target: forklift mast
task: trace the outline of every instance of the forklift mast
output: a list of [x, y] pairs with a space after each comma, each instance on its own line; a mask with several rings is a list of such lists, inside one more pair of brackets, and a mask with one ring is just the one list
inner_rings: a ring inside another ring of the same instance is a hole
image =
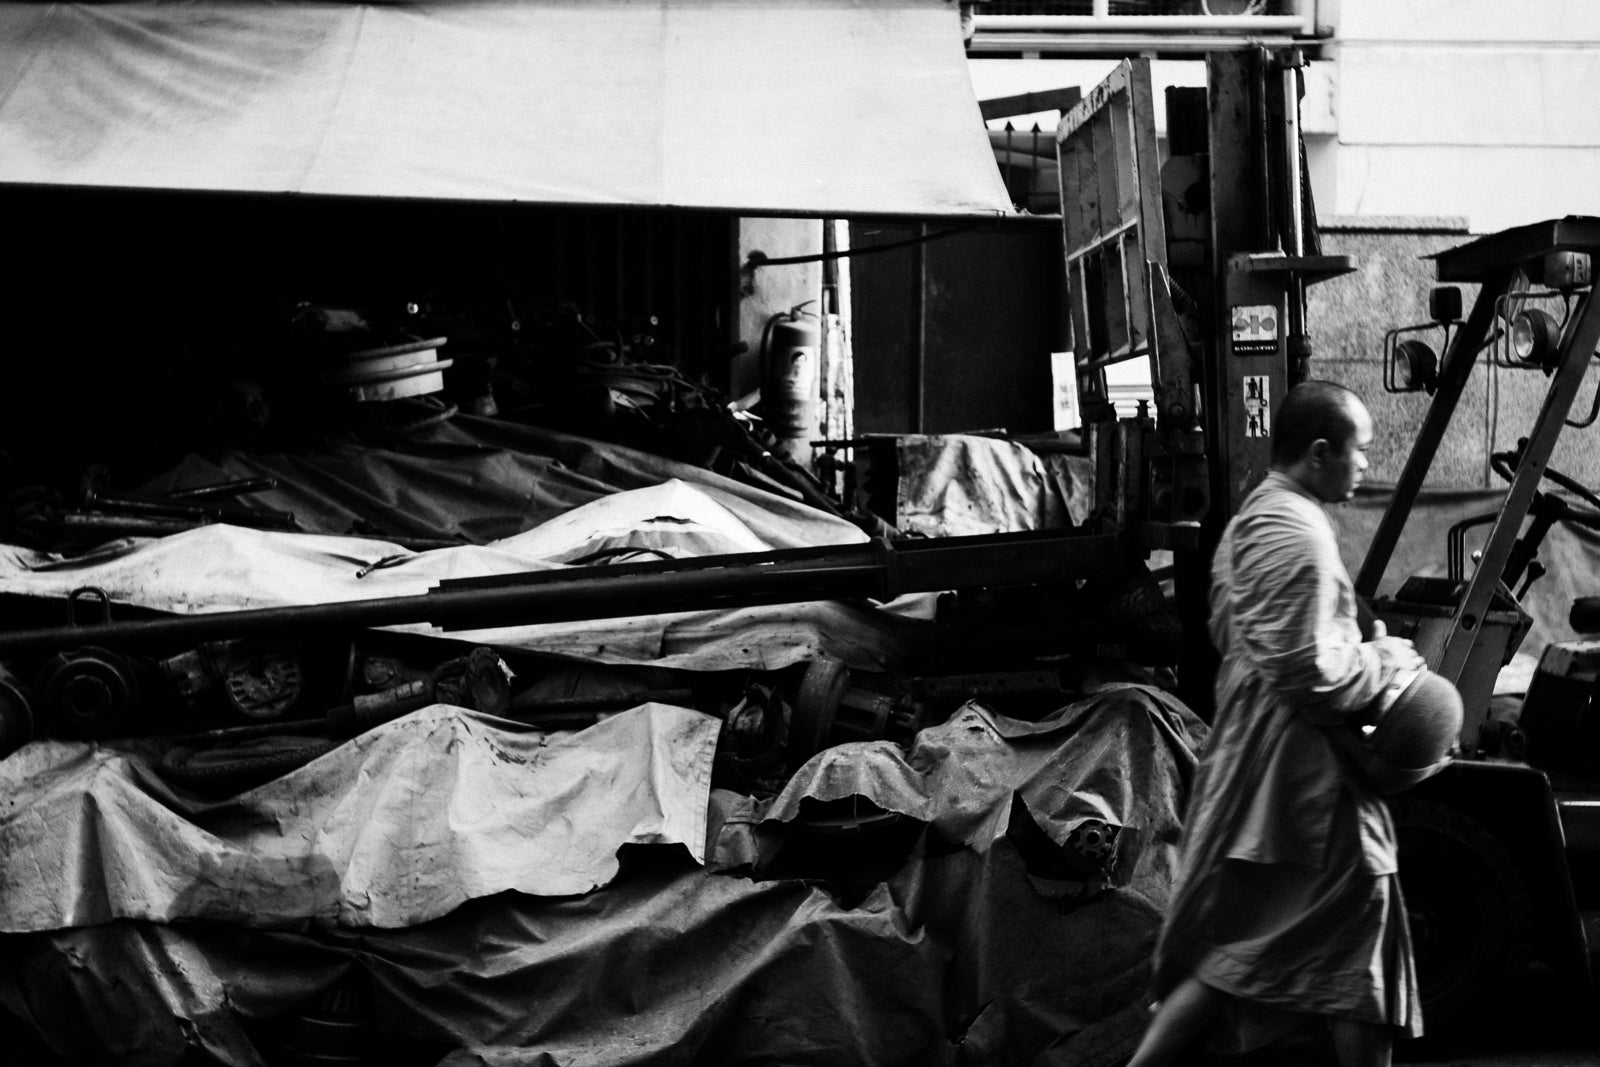
[[[1299, 127], [1303, 59], [1297, 49], [1277, 54], [1260, 48], [1209, 54], [1206, 88], [1168, 90], [1169, 160], [1159, 160], [1149, 60], [1128, 59], [1060, 120], [1057, 135], [1068, 296], [1080, 400], [1096, 474], [1099, 517], [1141, 550], [1204, 548], [1266, 471], [1270, 457], [1271, 412], [1288, 388], [1306, 376], [1311, 347], [1305, 325], [1305, 286], [1354, 269], [1348, 257], [1320, 255]], [[1156, 410], [1120, 419], [1106, 396], [1105, 367], [1134, 358], [1148, 361]]]
[[[1149, 59], [1128, 59], [1062, 118], [1057, 134], [1067, 292], [1084, 433], [1095, 468], [1094, 528], [1114, 536], [1128, 567], [1157, 550], [1173, 550], [1177, 610], [1187, 632], [1204, 634], [1210, 556], [1226, 522], [1270, 467], [1272, 413], [1289, 387], [1306, 377], [1312, 347], [1306, 331], [1306, 285], [1353, 270], [1349, 257], [1321, 255], [1300, 133], [1303, 60], [1300, 51], [1254, 48], [1208, 54], [1206, 87], [1167, 90], [1168, 160], [1159, 157]], [[1155, 409], [1120, 417], [1108, 398], [1105, 367], [1140, 358], [1148, 363]], [[1205, 640], [1187, 642], [1180, 670], [1180, 695], [1209, 720], [1214, 656]]]

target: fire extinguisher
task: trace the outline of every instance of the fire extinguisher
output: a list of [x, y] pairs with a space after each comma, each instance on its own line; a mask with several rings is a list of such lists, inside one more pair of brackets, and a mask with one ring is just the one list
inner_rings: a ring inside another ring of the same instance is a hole
[[762, 341], [762, 404], [766, 421], [784, 455], [797, 463], [810, 464], [809, 440], [816, 434], [816, 410], [819, 397], [818, 379], [822, 326], [815, 315], [802, 311], [811, 300], [785, 311], [776, 313], [767, 322]]

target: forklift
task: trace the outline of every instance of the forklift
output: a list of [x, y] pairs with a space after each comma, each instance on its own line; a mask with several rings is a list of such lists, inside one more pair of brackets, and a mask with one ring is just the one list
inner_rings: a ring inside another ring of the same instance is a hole
[[[1563, 430], [1595, 422], [1570, 416], [1600, 338], [1600, 303], [1594, 300], [1591, 263], [1600, 250], [1600, 219], [1570, 217], [1505, 230], [1435, 256], [1438, 281], [1479, 285], [1474, 307], [1458, 329], [1460, 290], [1446, 285], [1430, 294], [1431, 315], [1448, 340], [1441, 362], [1425, 342], [1393, 332], [1385, 353], [1385, 384], [1396, 391], [1425, 391], [1433, 395], [1405, 466], [1355, 581], [1394, 634], [1412, 639], [1433, 668], [1459, 687], [1465, 710], [1458, 757], [1442, 775], [1398, 799], [1403, 865], [1408, 847], [1418, 873], [1405, 886], [1420, 913], [1419, 964], [1433, 963], [1432, 989], [1443, 1017], [1461, 1025], [1495, 1007], [1497, 988], [1518, 978], [1530, 959], [1553, 968], [1576, 998], [1592, 1003], [1593, 981], [1580, 909], [1600, 907], [1600, 718], [1595, 709], [1595, 641], [1557, 642], [1545, 648], [1524, 699], [1509, 717], [1492, 713], [1496, 677], [1517, 651], [1529, 621], [1521, 600], [1544, 571], [1538, 547], [1557, 523], [1600, 530], [1600, 496], [1548, 464]], [[1445, 577], [1408, 577], [1392, 595], [1377, 597], [1377, 591], [1474, 367], [1485, 358], [1507, 367], [1542, 372], [1547, 380], [1541, 407], [1515, 449], [1491, 457], [1492, 467], [1508, 485], [1497, 511], [1459, 523], [1447, 539], [1448, 563]], [[1600, 632], [1599, 597], [1578, 597], [1568, 616], [1578, 633]], [[1467, 574], [1466, 528], [1488, 524], [1488, 533]]]
[[[1542, 572], [1536, 549], [1556, 522], [1600, 528], [1600, 497], [1546, 466], [1600, 338], [1600, 304], [1592, 301], [1590, 265], [1600, 250], [1600, 219], [1569, 218], [1484, 237], [1437, 256], [1439, 281], [1480, 285], [1475, 305], [1461, 323], [1459, 289], [1435, 291], [1432, 323], [1449, 341], [1440, 361], [1414, 327], [1390, 332], [1384, 381], [1394, 391], [1427, 391], [1432, 402], [1355, 585], [1391, 633], [1412, 639], [1430, 664], [1459, 688], [1467, 710], [1456, 760], [1434, 778], [1392, 799], [1426, 1020], [1433, 1037], [1467, 1037], [1504, 1019], [1504, 1005], [1535, 963], [1552, 969], [1580, 1012], [1592, 1011], [1594, 987], [1579, 906], [1595, 908], [1600, 886], [1600, 640], [1547, 649], [1516, 722], [1489, 712], [1496, 678], [1528, 630], [1518, 595]], [[1306, 287], [1357, 269], [1350, 258], [1321, 252], [1298, 121], [1304, 61], [1297, 52], [1256, 47], [1208, 54], [1206, 87], [1167, 89], [1168, 153], [1158, 155], [1148, 60], [1128, 59], [1061, 120], [1057, 134], [1067, 286], [1084, 434], [1095, 471], [1093, 528], [1112, 534], [1126, 565], [1170, 552], [1173, 595], [1186, 635], [1179, 694], [1209, 722], [1216, 663], [1205, 629], [1209, 561], [1224, 525], [1269, 467], [1271, 415], [1289, 387], [1316, 375], [1306, 320]], [[1549, 378], [1544, 406], [1518, 450], [1495, 458], [1509, 488], [1482, 549], [1468, 575], [1461, 531], [1453, 531], [1450, 577], [1408, 579], [1392, 597], [1375, 595], [1476, 361], [1488, 349]], [[1135, 358], [1148, 361], [1154, 403], [1122, 418], [1106, 396], [1105, 367]], [[1585, 598], [1573, 608], [1573, 627], [1600, 634], [1600, 598]]]

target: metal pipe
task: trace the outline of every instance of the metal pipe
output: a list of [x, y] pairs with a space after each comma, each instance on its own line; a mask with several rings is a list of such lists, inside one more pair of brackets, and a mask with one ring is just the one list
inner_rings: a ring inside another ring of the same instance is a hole
[[1284, 249], [1291, 257], [1304, 255], [1305, 220], [1300, 149], [1301, 141], [1300, 96], [1302, 55], [1296, 50], [1282, 59], [1283, 153], [1285, 196], [1285, 218]]
[[114, 514], [94, 511], [66, 511], [58, 516], [59, 528], [63, 534], [83, 533], [99, 536], [138, 536], [163, 537], [193, 529], [207, 524], [206, 520]]
[[1002, 177], [1003, 183], [1009, 187], [1012, 179], [1012, 160], [1015, 132], [1013, 124], [1008, 120], [1003, 128], [1004, 135], [1003, 172]]
[[186, 745], [226, 743], [287, 734], [327, 733], [329, 726], [327, 717], [305, 719], [277, 720], [255, 724], [216, 728], [176, 735], [157, 735], [162, 741], [175, 745]]
[[135, 642], [143, 644], [199, 642], [227, 637], [246, 638], [310, 629], [343, 630], [430, 622], [446, 630], [472, 629], [768, 603], [892, 596], [883, 564], [865, 557], [857, 560], [818, 564], [802, 561], [754, 567], [726, 567], [699, 572], [632, 575], [626, 579], [612, 576], [587, 576], [609, 568], [585, 568], [586, 575], [559, 582], [486, 588], [438, 589], [425, 594], [338, 603], [210, 613], [104, 623], [92, 626], [31, 629], [0, 633], [0, 649], [7, 654], [33, 653], [59, 647], [66, 643], [108, 645]]
[[293, 529], [296, 524], [293, 512], [226, 504], [202, 503], [196, 504], [86, 492], [83, 501], [84, 507], [109, 512], [188, 520], [198, 523], [219, 522], [233, 525]]
[[223, 497], [232, 497], [275, 489], [279, 483], [275, 477], [267, 476], [257, 476], [243, 478], [190, 488], [167, 491], [160, 495], [165, 499], [178, 501], [199, 500]]
[[1272, 136], [1268, 76], [1269, 56], [1257, 50], [1253, 55], [1248, 67], [1253, 87], [1250, 98], [1251, 118], [1252, 154], [1256, 162], [1256, 181], [1261, 209], [1259, 216], [1262, 224], [1255, 247], [1262, 250], [1268, 250], [1281, 240], [1277, 231], [1280, 225], [1281, 209], [1276, 202], [1276, 191], [1272, 182]]
[[[1303, 56], [1297, 49], [1283, 56], [1281, 78], [1283, 121], [1282, 155], [1284, 176], [1282, 238], [1284, 250], [1290, 257], [1302, 257], [1305, 251], [1305, 211], [1301, 148], [1302, 141], [1300, 108]], [[1291, 387], [1309, 377], [1309, 346], [1306, 340], [1306, 284], [1298, 272], [1289, 275], [1287, 289], [1288, 312], [1286, 326], [1289, 383]]]
[[1262, 34], [1271, 33], [1281, 34], [1312, 33], [1311, 19], [1301, 15], [1112, 15], [1105, 13], [1090, 15], [987, 15], [979, 13], [973, 16], [974, 31], [990, 33], [1039, 32], [1090, 33], [1105, 31], [1116, 33], [1158, 31]]
[[1080, 56], [1102, 58], [1109, 55], [1146, 54], [1203, 57], [1219, 53], [1282, 49], [1298, 47], [1300, 42], [1294, 37], [1253, 37], [1192, 34], [1109, 34], [998, 33], [980, 32], [966, 45], [968, 56], [1025, 54], [1031, 56]]
[[926, 371], [926, 341], [927, 329], [926, 299], [928, 279], [926, 240], [928, 231], [926, 222], [919, 221], [917, 225], [917, 242], [913, 247], [912, 322], [912, 348], [911, 387], [912, 406], [910, 431], [915, 434], [925, 433]]
[[894, 549], [885, 541], [768, 553], [746, 553], [663, 562], [579, 568], [443, 582], [428, 593], [399, 597], [0, 632], [0, 654], [33, 653], [80, 645], [199, 643], [211, 640], [426, 623], [451, 631], [708, 609], [812, 601], [866, 599], [886, 601], [905, 592], [930, 591], [985, 585], [1012, 585], [1102, 575], [1116, 569], [1116, 555], [1112, 536], [1054, 532], [1043, 535], [987, 535], [906, 543]]
[[511, 700], [509, 711], [517, 717], [530, 718], [576, 712], [621, 711], [649, 702], [688, 706], [693, 706], [694, 693], [689, 688], [680, 687], [671, 689], [643, 690], [616, 694], [549, 696], [525, 693]]

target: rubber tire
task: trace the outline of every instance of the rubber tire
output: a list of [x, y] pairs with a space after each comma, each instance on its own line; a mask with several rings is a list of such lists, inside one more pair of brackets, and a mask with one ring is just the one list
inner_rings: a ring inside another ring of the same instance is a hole
[[1483, 823], [1446, 804], [1403, 796], [1391, 799], [1399, 846], [1400, 876], [1412, 933], [1427, 1039], [1447, 1041], [1482, 1034], [1502, 1021], [1509, 996], [1525, 979], [1531, 955], [1532, 906], [1523, 878], [1505, 847]]
[[789, 751], [794, 767], [825, 747], [841, 700], [850, 683], [850, 671], [843, 661], [830, 657], [821, 657], [807, 662], [793, 702], [788, 741]]

